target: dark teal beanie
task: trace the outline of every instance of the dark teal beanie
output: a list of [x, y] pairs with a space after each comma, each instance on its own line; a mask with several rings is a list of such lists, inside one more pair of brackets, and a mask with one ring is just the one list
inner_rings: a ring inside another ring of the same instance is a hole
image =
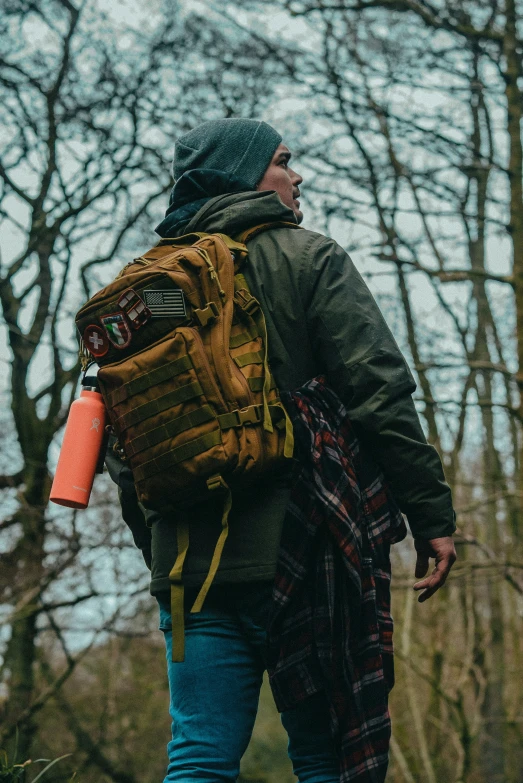
[[282, 138], [271, 126], [262, 121], [250, 119], [238, 119], [234, 118], [210, 121], [200, 125], [180, 138], [175, 145], [173, 168], [174, 179], [178, 180], [185, 172], [196, 169], [210, 169], [219, 170], [233, 175], [255, 189], [262, 178]]

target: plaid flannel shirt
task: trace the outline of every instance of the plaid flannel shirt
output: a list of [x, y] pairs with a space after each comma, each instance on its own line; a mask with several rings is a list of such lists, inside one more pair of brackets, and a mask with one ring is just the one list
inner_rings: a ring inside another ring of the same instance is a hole
[[293, 420], [296, 450], [301, 467], [285, 517], [274, 589], [268, 641], [268, 671], [273, 694], [279, 711], [290, 708], [316, 692], [323, 691], [329, 703], [331, 728], [340, 759], [340, 782], [383, 783], [387, 771], [390, 734], [388, 694], [394, 682], [390, 590], [390, 544], [405, 538], [406, 524], [376, 464], [358, 442], [341, 401], [320, 376], [295, 392], [282, 395]]

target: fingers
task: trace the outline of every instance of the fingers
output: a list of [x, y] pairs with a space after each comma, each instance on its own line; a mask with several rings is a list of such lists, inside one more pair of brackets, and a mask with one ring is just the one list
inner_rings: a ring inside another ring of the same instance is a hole
[[424, 576], [427, 572], [429, 567], [429, 556], [418, 551], [415, 569], [415, 577], [419, 579]]
[[456, 554], [453, 542], [451, 537], [447, 537], [423, 542], [417, 541], [415, 542], [418, 553], [416, 565], [415, 576], [418, 578], [425, 575], [428, 569], [429, 561], [429, 556], [436, 557], [436, 563], [431, 575], [414, 585], [414, 590], [419, 591], [423, 591], [417, 600], [422, 603], [432, 596], [438, 589], [444, 585], [451, 568], [456, 559]]
[[431, 597], [439, 588], [443, 586], [453, 563], [442, 560], [437, 563], [431, 575], [422, 581], [415, 584], [413, 589], [417, 591], [424, 590], [424, 592], [419, 596], [418, 601], [421, 603]]

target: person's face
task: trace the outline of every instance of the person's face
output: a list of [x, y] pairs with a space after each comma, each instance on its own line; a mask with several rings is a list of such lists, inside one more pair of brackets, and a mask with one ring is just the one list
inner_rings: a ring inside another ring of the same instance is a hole
[[289, 150], [282, 142], [276, 150], [270, 163], [262, 179], [255, 190], [261, 191], [265, 191], [269, 190], [277, 192], [282, 202], [287, 206], [291, 208], [296, 216], [298, 224], [302, 222], [303, 218], [298, 199], [300, 195], [299, 186], [303, 181], [302, 177], [290, 168], [289, 163], [291, 154]]

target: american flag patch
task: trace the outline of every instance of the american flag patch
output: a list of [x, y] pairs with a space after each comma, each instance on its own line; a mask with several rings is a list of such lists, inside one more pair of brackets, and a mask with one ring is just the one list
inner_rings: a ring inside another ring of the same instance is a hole
[[165, 317], [186, 318], [186, 309], [184, 295], [182, 289], [177, 289], [155, 290], [149, 289], [143, 291], [145, 302], [151, 313], [151, 317]]

